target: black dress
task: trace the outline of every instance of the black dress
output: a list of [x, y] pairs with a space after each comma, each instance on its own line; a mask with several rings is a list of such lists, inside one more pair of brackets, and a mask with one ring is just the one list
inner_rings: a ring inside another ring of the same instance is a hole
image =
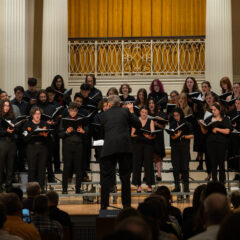
[[[0, 192], [2, 192], [2, 188], [4, 172], [4, 168], [6, 171], [6, 189], [11, 188], [12, 184], [12, 178], [14, 170], [14, 163], [16, 156], [17, 146], [16, 148], [15, 133], [14, 131], [12, 134], [7, 132], [7, 127], [4, 123], [3, 117], [2, 119], [0, 119]], [[11, 120], [6, 116], [4, 118], [7, 120]]]
[[[155, 183], [154, 175], [153, 162], [154, 144], [154, 140], [150, 140], [143, 136], [143, 134], [139, 131], [141, 130], [136, 130], [136, 134], [137, 136], [133, 141], [133, 176], [132, 183], [135, 185], [141, 185], [141, 178], [142, 166], [144, 166], [144, 168], [146, 180], [147, 185], [154, 185]], [[150, 126], [151, 120], [147, 119], [146, 125], [141, 127], [144, 129], [150, 131]]]
[[[156, 154], [162, 159], [166, 156], [165, 149], [164, 137], [164, 133], [163, 131], [156, 135], [156, 136], [154, 140], [154, 154]], [[163, 118], [167, 120], [167, 117], [165, 113], [161, 111], [155, 114], [148, 114], [151, 116], [158, 116]], [[159, 130], [161, 128], [159, 128], [155, 126], [155, 130]]]
[[[235, 134], [231, 134], [230, 137], [229, 147], [228, 154], [228, 167], [235, 171], [240, 172], [240, 136]], [[230, 119], [234, 118], [235, 117], [240, 114], [240, 112], [236, 111], [236, 109], [230, 113]], [[240, 131], [240, 121], [239, 118], [236, 122], [236, 127], [233, 127], [237, 130]]]
[[[180, 183], [179, 174], [182, 173], [182, 177], [184, 186], [184, 192], [188, 192], [189, 190], [189, 162], [191, 158], [190, 155], [190, 140], [188, 139], [182, 139], [181, 136], [190, 135], [194, 134], [193, 133], [192, 126], [189, 122], [185, 122], [185, 124], [182, 129], [182, 133], [180, 137], [176, 139], [174, 139], [170, 138], [171, 152], [171, 157], [173, 168], [173, 177], [174, 175], [175, 188], [180, 190]], [[176, 122], [175, 120], [170, 123], [170, 127], [171, 129], [175, 129], [183, 123], [184, 122]]]
[[135, 101], [135, 97], [130, 95], [127, 96], [127, 98], [124, 98], [123, 94], [122, 96], [121, 94], [120, 99], [122, 102], [130, 102]]
[[[225, 168], [224, 163], [226, 159], [227, 155], [227, 151], [229, 142], [229, 135], [218, 133], [215, 134], [211, 131], [214, 129], [210, 128], [208, 131], [206, 138], [207, 153], [210, 161], [211, 162], [212, 172], [212, 177], [213, 181], [217, 181], [217, 168], [219, 165], [219, 181], [222, 183], [226, 182], [225, 181]], [[225, 116], [222, 121], [218, 122], [217, 126], [218, 128], [227, 129], [231, 129], [232, 127], [231, 122], [229, 118]], [[210, 117], [205, 120], [206, 124], [212, 121], [212, 117]]]

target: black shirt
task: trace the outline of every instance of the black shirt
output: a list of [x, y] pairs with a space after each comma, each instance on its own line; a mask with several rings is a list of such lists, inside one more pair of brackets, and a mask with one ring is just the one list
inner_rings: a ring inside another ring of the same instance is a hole
[[100, 90], [94, 87], [92, 88], [91, 89], [91, 93], [90, 91], [89, 96], [90, 100], [92, 97], [93, 99], [96, 103], [97, 106], [98, 104], [101, 100], [103, 98], [102, 93]]
[[25, 101], [23, 100], [20, 102], [17, 101], [15, 97], [11, 102], [11, 104], [15, 104], [14, 105], [18, 106], [18, 107], [20, 111], [21, 115], [28, 115], [29, 113], [30, 108], [29, 104]]
[[175, 129], [183, 123], [185, 123], [185, 125], [180, 129], [182, 132], [180, 137], [176, 138], [178, 139], [172, 139], [170, 136], [170, 144], [171, 146], [177, 144], [181, 142], [181, 143], [185, 143], [190, 144], [190, 139], [184, 139], [186, 138], [182, 139], [181, 136], [182, 136], [189, 135], [193, 135], [193, 131], [192, 124], [186, 121], [177, 122], [174, 120], [170, 122], [170, 129]]
[[[0, 121], [0, 138], [5, 138], [7, 137], [12, 139], [12, 141], [15, 137], [15, 130], [12, 134], [8, 132], [7, 131], [8, 126], [7, 125], [4, 121], [3, 118], [1, 118]], [[14, 119], [9, 119], [7, 115], [3, 117], [5, 118], [4, 119], [9, 120], [11, 120], [11, 122], [14, 122]]]
[[50, 219], [58, 221], [62, 226], [71, 227], [71, 223], [70, 216], [65, 212], [61, 210], [56, 206], [53, 206], [49, 207], [49, 215]]
[[49, 134], [47, 137], [43, 136], [36, 135], [38, 136], [32, 136], [30, 135], [34, 130], [38, 128], [42, 128], [49, 129], [50, 127], [46, 122], [41, 120], [39, 124], [34, 124], [32, 120], [27, 121], [23, 127], [23, 133], [24, 139], [27, 143], [32, 144], [34, 144], [36, 142], [41, 142], [43, 144], [48, 144], [49, 138]]
[[32, 91], [26, 90], [24, 93], [23, 100], [29, 103], [29, 100], [32, 99], [36, 99], [37, 97], [38, 91], [30, 92]]
[[[218, 132], [218, 133], [215, 134], [211, 131], [214, 129], [210, 128], [209, 129], [207, 135], [207, 141], [213, 142], [228, 143], [229, 139], [229, 134], [223, 134]], [[223, 129], [230, 129], [231, 131], [232, 127], [231, 120], [226, 116], [221, 120], [223, 121], [218, 121], [217, 127]], [[212, 121], [212, 116], [205, 120], [205, 124], [206, 122], [207, 124]]]
[[129, 101], [130, 102], [135, 101], [135, 97], [130, 95], [127, 96], [127, 98], [124, 98], [123, 94], [122, 96], [121, 94], [120, 98], [122, 102], [128, 102]]
[[[84, 134], [80, 133], [75, 130], [74, 129], [71, 133], [67, 133], [66, 131], [67, 130], [63, 128], [62, 121], [60, 122], [59, 133], [59, 137], [63, 139], [63, 143], [72, 144], [78, 144], [83, 143], [84, 139]], [[72, 119], [70, 115], [69, 114], [66, 118]], [[84, 129], [86, 132], [85, 128]]]

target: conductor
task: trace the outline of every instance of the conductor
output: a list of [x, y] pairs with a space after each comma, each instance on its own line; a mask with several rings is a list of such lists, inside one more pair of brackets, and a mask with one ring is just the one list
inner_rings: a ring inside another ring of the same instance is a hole
[[131, 206], [130, 180], [131, 168], [130, 166], [132, 150], [131, 145], [130, 128], [132, 126], [136, 128], [141, 128], [141, 124], [134, 112], [132, 103], [127, 104], [125, 109], [120, 107], [120, 100], [119, 96], [115, 95], [111, 95], [108, 99], [108, 110], [100, 114], [99, 119], [101, 124], [103, 125], [105, 134], [104, 139], [104, 144], [103, 149], [101, 155], [100, 166], [101, 174], [100, 178], [101, 186], [101, 209], [106, 209], [109, 205], [109, 194], [114, 186], [115, 180], [115, 172], [117, 161], [119, 164], [119, 173], [122, 186], [122, 190], [121, 194], [122, 200], [122, 204], [124, 208]]

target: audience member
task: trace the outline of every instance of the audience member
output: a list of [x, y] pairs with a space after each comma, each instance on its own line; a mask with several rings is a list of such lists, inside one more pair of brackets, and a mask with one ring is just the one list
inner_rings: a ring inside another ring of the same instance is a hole
[[180, 209], [171, 205], [172, 201], [172, 196], [170, 190], [165, 186], [162, 186], [158, 187], [155, 193], [158, 195], [162, 196], [166, 199], [168, 206], [169, 214], [170, 218], [172, 215], [177, 221], [178, 225], [182, 228], [182, 215]]
[[66, 212], [61, 210], [57, 207], [58, 205], [59, 200], [59, 196], [58, 196], [57, 192], [53, 191], [48, 191], [46, 195], [48, 197], [49, 215], [50, 219], [57, 221], [63, 226], [70, 227], [71, 229], [71, 223], [70, 216]]
[[7, 217], [6, 216], [6, 209], [3, 203], [0, 202], [0, 239], [3, 240], [22, 240], [22, 238], [12, 235], [11, 235], [6, 231], [3, 229], [3, 226], [5, 222]]
[[206, 184], [204, 184], [199, 186], [195, 189], [193, 196], [192, 205], [192, 207], [188, 207], [184, 209], [183, 214], [183, 238], [186, 239], [187, 239], [193, 236], [199, 232], [195, 232], [194, 228], [194, 224], [196, 220], [196, 216], [201, 205], [202, 195], [202, 194], [206, 187]]
[[231, 202], [233, 207], [236, 212], [240, 212], [240, 192], [238, 191], [236, 191], [232, 193], [230, 197]]
[[34, 199], [33, 207], [34, 209], [34, 216], [32, 220], [33, 223], [41, 234], [52, 233], [56, 233], [58, 239], [62, 239], [63, 237], [63, 229], [60, 223], [56, 221], [50, 219], [48, 215], [49, 213], [48, 203], [48, 199], [47, 196], [41, 195]]
[[239, 240], [240, 232], [239, 221], [240, 223], [240, 213], [235, 213], [231, 215], [223, 222], [223, 223], [220, 228], [216, 239], [219, 240], [227, 240], [225, 239], [234, 240]]
[[220, 227], [220, 225], [223, 221], [230, 213], [230, 209], [227, 197], [225, 195], [217, 193], [213, 193], [206, 198], [204, 202], [204, 211], [205, 219], [206, 231], [195, 236], [189, 239], [192, 240], [209, 240], [216, 239], [216, 237]]
[[18, 196], [14, 193], [5, 193], [7, 194], [3, 194], [0, 198], [0, 201], [2, 201], [6, 207], [6, 211], [7, 219], [4, 225], [4, 230], [6, 230], [9, 234], [18, 236], [25, 240], [40, 240], [40, 235], [38, 231], [35, 226], [31, 223], [30, 224], [23, 222], [22, 218], [22, 212], [21, 214], [22, 208], [22, 204]]
[[137, 237], [141, 237], [144, 240], [151, 240], [152, 238], [151, 230], [148, 224], [140, 217], [131, 217], [127, 218], [121, 222], [116, 226], [116, 230], [124, 230], [129, 231], [136, 235]]
[[23, 202], [23, 208], [29, 209], [32, 213], [33, 209], [33, 202], [36, 197], [40, 195], [41, 190], [40, 186], [38, 182], [29, 182], [27, 186], [27, 191], [26, 189], [27, 195], [27, 199], [24, 199]]

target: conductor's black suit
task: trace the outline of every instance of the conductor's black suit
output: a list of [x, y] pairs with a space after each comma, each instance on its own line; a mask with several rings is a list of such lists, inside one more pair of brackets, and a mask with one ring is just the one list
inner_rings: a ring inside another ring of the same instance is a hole
[[119, 172], [120, 178], [122, 185], [122, 201], [123, 207], [127, 207], [131, 205], [130, 184], [130, 176], [131, 172], [130, 163], [132, 151], [131, 142], [130, 131], [130, 127], [141, 128], [141, 124], [135, 114], [130, 112], [127, 108], [123, 108], [116, 106], [114, 106], [99, 115], [99, 121], [103, 126], [105, 135], [104, 140], [104, 144], [101, 156], [100, 166], [101, 170], [101, 208], [104, 209], [109, 205], [109, 194], [115, 182], [115, 173], [116, 163], [119, 162]]

